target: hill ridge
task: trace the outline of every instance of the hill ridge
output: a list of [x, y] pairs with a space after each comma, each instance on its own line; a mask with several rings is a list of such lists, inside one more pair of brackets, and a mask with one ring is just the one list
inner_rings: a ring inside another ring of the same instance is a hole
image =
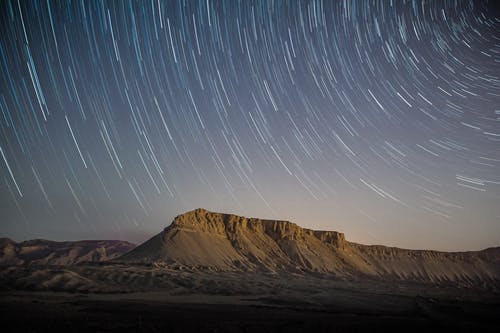
[[43, 239], [34, 239], [16, 242], [8, 238], [0, 238], [0, 265], [70, 265], [86, 261], [97, 262], [104, 261], [116, 258], [133, 249], [135, 245], [127, 241], [115, 240], [89, 240], [67, 241], [55, 241]]
[[364, 278], [408, 280], [437, 283], [450, 282], [463, 284], [500, 283], [500, 248], [496, 248], [471, 252], [443, 252], [431, 250], [413, 250], [377, 245], [364, 245], [346, 241], [343, 233], [335, 231], [326, 231], [307, 229], [288, 221], [251, 218], [231, 214], [211, 212], [205, 209], [195, 209], [175, 217], [171, 224], [158, 234], [115, 261], [129, 263], [150, 263], [222, 271], [262, 271], [274, 273], [320, 273], [343, 279]]

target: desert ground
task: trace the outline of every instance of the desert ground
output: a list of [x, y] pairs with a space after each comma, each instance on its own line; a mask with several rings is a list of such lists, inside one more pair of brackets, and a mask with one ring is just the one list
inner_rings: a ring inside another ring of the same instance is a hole
[[[431, 286], [423, 283], [379, 280], [363, 281], [336, 280], [328, 276], [316, 275], [224, 272], [183, 269], [167, 269], [163, 267], [114, 264], [82, 265], [49, 269], [43, 273], [38, 267], [25, 268], [38, 278], [37, 282], [16, 278], [17, 273], [27, 277], [27, 272], [14, 272], [20, 268], [2, 268], [3, 290], [0, 294], [0, 310], [3, 325], [10, 332], [49, 332], [59, 331], [82, 332], [131, 332], [136, 331], [169, 332], [283, 332], [420, 331], [434, 329], [459, 332], [495, 332], [499, 331], [500, 295], [497, 290], [465, 287], [445, 284]], [[88, 286], [72, 279], [79, 276], [90, 281]], [[43, 292], [40, 284], [50, 287]]]

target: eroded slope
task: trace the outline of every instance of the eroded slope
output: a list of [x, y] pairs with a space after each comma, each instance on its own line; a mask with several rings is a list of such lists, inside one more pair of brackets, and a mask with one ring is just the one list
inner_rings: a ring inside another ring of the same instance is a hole
[[436, 283], [450, 282], [468, 285], [497, 284], [499, 280], [500, 250], [497, 248], [474, 252], [453, 253], [423, 250], [409, 250], [379, 246], [368, 246], [345, 241], [344, 234], [333, 231], [318, 231], [302, 228], [292, 222], [249, 218], [229, 214], [215, 213], [202, 209], [198, 209], [178, 216], [174, 220], [165, 230], [127, 254], [119, 258], [118, 261], [132, 263], [154, 263], [177, 264], [219, 271], [252, 271], [321, 273], [340, 278], [369, 278], [407, 280]]

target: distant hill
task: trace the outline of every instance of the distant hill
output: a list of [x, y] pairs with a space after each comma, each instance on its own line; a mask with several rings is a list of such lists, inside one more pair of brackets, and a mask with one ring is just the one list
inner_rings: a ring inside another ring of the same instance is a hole
[[332, 231], [319, 231], [302, 228], [292, 222], [275, 220], [265, 220], [211, 212], [204, 209], [197, 209], [176, 217], [171, 224], [160, 233], [114, 261], [126, 263], [150, 263], [177, 264], [216, 271], [254, 271], [307, 273], [326, 274], [342, 279], [361, 278], [390, 279], [437, 283], [450, 282], [469, 285], [496, 283], [500, 280], [500, 248], [492, 248], [480, 251], [462, 252], [443, 252], [427, 250], [410, 250], [376, 245], [372, 246], [359, 244], [346, 241], [343, 233]]
[[124, 254], [134, 248], [134, 244], [125, 241], [111, 240], [96, 240], [68, 241], [60, 242], [38, 239], [25, 241], [17, 243], [10, 239], [6, 238], [0, 238], [0, 265], [68, 265], [86, 261], [91, 262], [100, 262], [116, 258]]

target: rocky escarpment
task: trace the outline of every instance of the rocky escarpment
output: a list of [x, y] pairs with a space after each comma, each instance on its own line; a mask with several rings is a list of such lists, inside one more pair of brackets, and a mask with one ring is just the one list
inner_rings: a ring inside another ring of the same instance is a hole
[[339, 232], [331, 231], [317, 231], [303, 228], [292, 222], [280, 220], [270, 220], [244, 217], [231, 214], [215, 213], [200, 208], [190, 212], [177, 216], [166, 230], [177, 228], [191, 229], [197, 231], [214, 233], [222, 236], [226, 236], [230, 239], [235, 238], [234, 235], [249, 232], [264, 234], [276, 241], [281, 240], [303, 240], [309, 237], [315, 237], [321, 241], [338, 247], [342, 247], [345, 241], [344, 234]]
[[58, 242], [40, 239], [30, 240], [18, 243], [8, 238], [0, 238], [0, 265], [68, 265], [83, 262], [100, 262], [116, 258], [124, 254], [134, 248], [134, 244], [125, 241], [109, 240], [94, 240]]
[[435, 283], [486, 284], [498, 285], [500, 278], [500, 248], [495, 248], [482, 251], [454, 253], [422, 250], [410, 250], [380, 246], [367, 246], [346, 241], [343, 233], [332, 231], [318, 231], [306, 229], [287, 221], [258, 219], [212, 212], [202, 209], [197, 209], [176, 217], [171, 224], [160, 233], [115, 261], [131, 263], [157, 263], [181, 265], [218, 271], [254, 271], [312, 273], [319, 273], [342, 279], [363, 278], [406, 280]]
[[202, 266], [220, 270], [229, 270], [233, 269], [254, 270], [263, 269], [273, 271], [281, 269], [331, 271], [340, 268], [340, 262], [334, 255], [345, 247], [345, 241], [343, 233], [328, 231], [316, 231], [302, 228], [295, 224], [287, 221], [273, 220], [266, 220], [212, 212], [202, 209], [196, 210], [177, 216], [165, 230], [128, 254], [119, 258], [120, 261], [137, 262], [152, 262], [156, 261], [173, 262], [191, 266]]

